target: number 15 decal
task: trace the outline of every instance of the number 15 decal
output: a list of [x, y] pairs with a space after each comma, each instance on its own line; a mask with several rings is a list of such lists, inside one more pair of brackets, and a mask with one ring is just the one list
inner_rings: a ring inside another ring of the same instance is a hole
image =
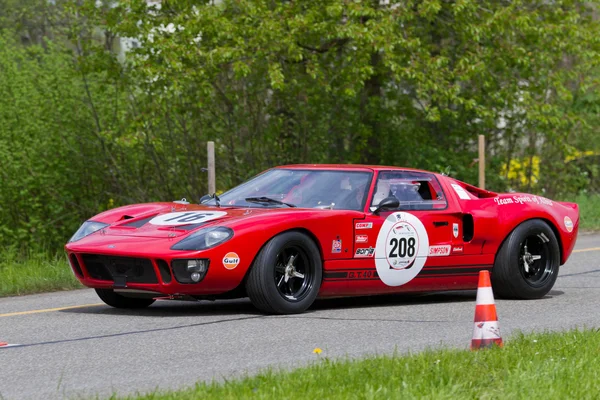
[[217, 211], [214, 212], [210, 211], [190, 211], [188, 212], [177, 212], [160, 215], [155, 217], [151, 220], [149, 222], [154, 225], [165, 226], [169, 226], [193, 224], [201, 223], [216, 219], [227, 215], [227, 212]]

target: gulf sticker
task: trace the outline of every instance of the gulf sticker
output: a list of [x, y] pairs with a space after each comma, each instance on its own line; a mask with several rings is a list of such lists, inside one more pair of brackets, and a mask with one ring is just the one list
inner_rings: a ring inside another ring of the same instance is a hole
[[224, 257], [222, 261], [223, 265], [226, 269], [231, 270], [235, 269], [238, 265], [240, 261], [240, 259], [236, 252], [228, 252]]
[[415, 215], [405, 212], [396, 212], [388, 216], [384, 222], [379, 232], [376, 245], [375, 254], [376, 269], [381, 280], [388, 286], [399, 286], [407, 283], [417, 276], [422, 269], [427, 259], [429, 250], [429, 241], [427, 232], [423, 224]]
[[356, 223], [355, 228], [355, 229], [359, 230], [360, 229], [371, 229], [373, 225], [372, 222], [362, 222], [360, 223]]
[[217, 211], [189, 211], [187, 212], [175, 212], [159, 215], [150, 220], [149, 223], [154, 225], [165, 226], [185, 225], [201, 223], [216, 219], [227, 215], [227, 212]]
[[568, 232], [572, 232], [574, 228], [572, 220], [567, 216], [565, 216], [564, 219], [564, 223], [565, 227]]

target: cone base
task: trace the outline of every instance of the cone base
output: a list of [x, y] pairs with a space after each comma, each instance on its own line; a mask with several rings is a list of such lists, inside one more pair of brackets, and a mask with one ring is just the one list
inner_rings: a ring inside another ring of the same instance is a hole
[[492, 339], [473, 339], [471, 343], [471, 350], [476, 350], [486, 348], [499, 347], [503, 347], [503, 342], [501, 338], [496, 338]]

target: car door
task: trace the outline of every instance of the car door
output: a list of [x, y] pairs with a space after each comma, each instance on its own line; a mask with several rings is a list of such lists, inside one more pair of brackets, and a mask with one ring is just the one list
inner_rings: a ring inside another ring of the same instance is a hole
[[[449, 202], [438, 180], [434, 174], [416, 171], [392, 170], [378, 172], [370, 206], [364, 220], [354, 220], [354, 260], [361, 265], [365, 265], [359, 260], [373, 259], [378, 277], [387, 287], [397, 288], [407, 284], [417, 278], [432, 277], [444, 277], [453, 272], [450, 267], [456, 264], [463, 250], [462, 231], [462, 214], [453, 201]], [[384, 199], [391, 196], [397, 198], [400, 204], [398, 209], [390, 210], [377, 210], [377, 205]]]

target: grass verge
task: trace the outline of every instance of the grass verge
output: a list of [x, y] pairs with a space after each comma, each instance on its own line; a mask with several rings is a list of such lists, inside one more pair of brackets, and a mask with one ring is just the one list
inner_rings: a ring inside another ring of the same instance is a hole
[[591, 195], [589, 194], [581, 194], [568, 201], [572, 201], [578, 203], [580, 212], [580, 230], [589, 231], [600, 231], [600, 195], [596, 194]]
[[21, 295], [34, 293], [73, 289], [82, 287], [73, 275], [65, 257], [63, 256], [50, 256], [45, 253], [33, 253], [24, 258], [11, 250], [7, 250], [2, 253], [2, 258], [0, 258], [0, 297], [7, 296]]
[[333, 361], [319, 355], [319, 360], [311, 366], [291, 371], [269, 371], [254, 377], [220, 383], [198, 384], [193, 388], [181, 391], [157, 392], [126, 398], [131, 399], [165, 400], [170, 399], [266, 399], [597, 399], [600, 392], [600, 364], [596, 361], [600, 350], [600, 330], [590, 330], [528, 335], [517, 335], [502, 348], [474, 352], [462, 350], [438, 350], [403, 356], [397, 355], [370, 358], [358, 361], [345, 360]]

